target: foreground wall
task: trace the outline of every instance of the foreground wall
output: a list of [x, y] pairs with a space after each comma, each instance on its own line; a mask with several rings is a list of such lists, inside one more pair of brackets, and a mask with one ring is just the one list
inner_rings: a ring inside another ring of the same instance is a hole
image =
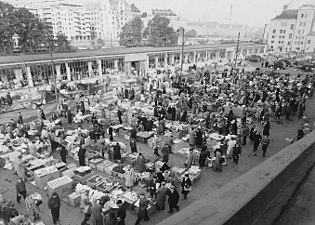
[[315, 159], [314, 153], [315, 143], [315, 131], [299, 141], [282, 150], [256, 167], [236, 179], [213, 192], [206, 197], [196, 202], [165, 220], [157, 225], [261, 225], [269, 225], [273, 224], [295, 190], [299, 185], [309, 170], [314, 165]]

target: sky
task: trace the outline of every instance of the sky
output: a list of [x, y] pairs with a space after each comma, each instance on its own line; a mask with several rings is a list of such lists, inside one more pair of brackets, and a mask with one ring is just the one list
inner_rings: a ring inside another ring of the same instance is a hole
[[220, 23], [229, 23], [230, 6], [232, 5], [232, 24], [241, 24], [262, 27], [270, 22], [270, 20], [281, 13], [284, 5], [289, 4], [289, 8], [298, 8], [301, 4], [312, 3], [315, 5], [315, 0], [127, 0], [128, 3], [133, 3], [142, 11], [151, 11], [152, 8], [163, 9], [170, 9], [183, 18], [195, 21], [216, 21]]

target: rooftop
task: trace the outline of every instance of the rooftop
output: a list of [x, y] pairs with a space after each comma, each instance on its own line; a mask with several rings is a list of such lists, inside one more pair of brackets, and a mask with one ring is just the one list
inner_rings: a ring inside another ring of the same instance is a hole
[[[126, 55], [131, 54], [137, 54], [142, 53], [151, 54], [176, 51], [181, 51], [181, 46], [175, 46], [173, 47], [146, 47], [124, 48], [123, 47], [117, 48], [112, 48], [96, 50], [89, 50], [73, 52], [53, 53], [54, 61], [57, 62], [63, 60], [74, 60], [91, 58], [110, 57], [114, 57]], [[51, 60], [50, 54], [47, 53], [43, 54], [26, 54], [6, 55], [0, 56], [0, 66], [7, 66], [9, 65], [14, 66], [15, 64], [28, 63], [32, 63], [45, 62]], [[185, 46], [185, 50], [208, 50], [225, 49], [231, 47], [236, 47], [232, 44], [219, 45], [193, 45]], [[261, 45], [251, 43], [249, 44], [241, 44], [242, 47], [260, 47]]]
[[286, 10], [282, 11], [282, 13], [274, 18], [274, 20], [277, 19], [297, 19], [298, 11], [297, 9], [288, 9], [290, 10]]

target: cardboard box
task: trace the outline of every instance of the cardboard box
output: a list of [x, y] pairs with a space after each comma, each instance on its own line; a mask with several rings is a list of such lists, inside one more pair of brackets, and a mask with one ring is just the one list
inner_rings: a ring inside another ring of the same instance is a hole
[[70, 177], [66, 176], [65, 176], [58, 178], [47, 183], [47, 191], [49, 195], [50, 197], [54, 191], [55, 192], [59, 195], [60, 199], [64, 198], [73, 192], [73, 181]]
[[87, 174], [84, 176], [83, 177], [77, 174], [74, 175], [73, 179], [80, 182], [82, 184], [86, 184], [86, 181], [94, 175], [93, 170], [91, 173]]
[[50, 172], [46, 174], [42, 175], [41, 174], [42, 171], [47, 170], [47, 166], [46, 168], [44, 168], [34, 171], [34, 175], [35, 181], [36, 186], [42, 189], [44, 189], [47, 185], [48, 182], [55, 179], [60, 177], [60, 172], [56, 169], [58, 168], [51, 168]]
[[72, 193], [67, 196], [68, 202], [71, 206], [75, 207], [79, 207], [80, 205], [81, 198], [81, 194], [74, 192]]

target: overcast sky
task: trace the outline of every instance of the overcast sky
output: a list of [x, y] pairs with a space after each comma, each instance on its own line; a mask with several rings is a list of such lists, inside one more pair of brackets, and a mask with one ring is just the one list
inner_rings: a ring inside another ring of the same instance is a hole
[[270, 19], [281, 13], [284, 4], [290, 4], [289, 8], [296, 8], [305, 3], [311, 3], [315, 4], [315, 0], [126, 0], [130, 3], [135, 3], [138, 8], [142, 11], [150, 11], [151, 8], [166, 9], [171, 9], [176, 13], [185, 18], [192, 20], [202, 20], [216, 21], [222, 23], [228, 23], [230, 8], [232, 4], [232, 23], [260, 26], [270, 22]]

